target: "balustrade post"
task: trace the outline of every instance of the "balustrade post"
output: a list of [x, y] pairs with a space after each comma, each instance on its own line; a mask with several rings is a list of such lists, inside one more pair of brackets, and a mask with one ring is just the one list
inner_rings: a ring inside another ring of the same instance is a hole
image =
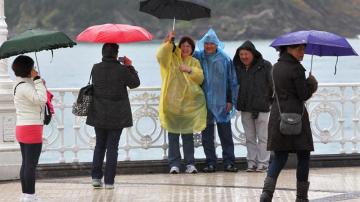
[[[10, 78], [8, 72], [7, 61], [7, 59], [0, 60], [0, 160], [1, 158], [0, 167], [0, 180], [4, 180], [15, 179], [19, 178], [19, 173], [21, 158], [21, 156], [18, 143], [15, 140], [15, 130], [16, 118], [15, 109], [13, 101], [13, 90], [12, 90], [14, 82]], [[7, 40], [7, 33], [8, 35], [7, 25], [5, 21], [4, 0], [0, 0], [0, 45]]]

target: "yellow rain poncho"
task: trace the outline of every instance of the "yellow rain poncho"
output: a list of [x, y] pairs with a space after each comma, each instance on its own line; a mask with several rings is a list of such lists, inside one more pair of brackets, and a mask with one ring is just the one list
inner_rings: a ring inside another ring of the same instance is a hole
[[[202, 89], [200, 86], [204, 79], [203, 73], [198, 60], [190, 56], [183, 59], [181, 57], [181, 50], [177, 47], [173, 53], [173, 43], [167, 42], [162, 44], [157, 53], [157, 59], [160, 65], [161, 70], [162, 84], [159, 111], [161, 126], [169, 132], [183, 134], [190, 134], [204, 130], [206, 126], [206, 117], [207, 113], [205, 97]], [[191, 73], [181, 72], [178, 67], [182, 64], [184, 64], [192, 68]]]

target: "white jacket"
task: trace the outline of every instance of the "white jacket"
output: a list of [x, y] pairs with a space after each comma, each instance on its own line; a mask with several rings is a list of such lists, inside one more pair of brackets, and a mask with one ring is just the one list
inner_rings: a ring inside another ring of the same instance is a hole
[[14, 87], [22, 81], [26, 83], [19, 84], [16, 89], [16, 92], [14, 96], [14, 104], [15, 104], [17, 120], [16, 125], [43, 125], [45, 104], [47, 101], [47, 96], [46, 89], [41, 78], [34, 81], [30, 78], [26, 78], [16, 77], [16, 82]]

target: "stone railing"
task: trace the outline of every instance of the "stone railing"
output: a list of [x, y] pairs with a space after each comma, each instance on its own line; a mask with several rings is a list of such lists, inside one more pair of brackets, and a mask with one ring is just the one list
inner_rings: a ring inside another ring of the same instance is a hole
[[[306, 104], [309, 113], [315, 146], [315, 154], [358, 153], [359, 133], [360, 127], [359, 123], [360, 111], [359, 107], [360, 101], [360, 83], [335, 83], [333, 84], [321, 84], [316, 94]], [[79, 89], [69, 88], [59, 88], [55, 89], [50, 89], [55, 96], [54, 104], [56, 113], [54, 118], [50, 125], [45, 127], [45, 131], [43, 152], [40, 162], [45, 163], [91, 161], [92, 153], [95, 143], [94, 132], [93, 128], [85, 124], [86, 117], [75, 117], [71, 112], [71, 108], [72, 104], [76, 98]], [[119, 156], [125, 160], [142, 160], [167, 159], [167, 142], [166, 131], [161, 128], [158, 115], [158, 108], [160, 88], [143, 87], [129, 91], [130, 100], [132, 107], [134, 126], [123, 131], [119, 148]], [[240, 114], [237, 114], [232, 121], [232, 125], [234, 141], [236, 145], [236, 156], [244, 156], [246, 151], [245, 146], [245, 139], [241, 121]], [[196, 155], [203, 155], [201, 145], [201, 134], [194, 134], [196, 150]]]

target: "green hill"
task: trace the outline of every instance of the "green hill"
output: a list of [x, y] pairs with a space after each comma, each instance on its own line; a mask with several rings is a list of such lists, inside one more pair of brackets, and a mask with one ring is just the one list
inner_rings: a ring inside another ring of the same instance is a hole
[[[208, 19], [200, 19], [192, 21], [177, 21], [176, 31], [179, 36], [185, 34], [198, 38], [210, 27], [214, 28], [222, 39], [231, 40], [261, 38], [273, 38], [278, 35], [288, 32], [305, 29], [313, 29], [329, 31], [348, 37], [354, 37], [360, 34], [360, 0], [208, 0], [207, 4], [212, 10], [212, 17]], [[171, 27], [172, 20], [160, 20], [150, 15], [138, 11], [140, 1], [135, 0], [16, 0], [5, 0], [5, 14], [10, 36], [30, 28], [41, 28], [64, 31], [72, 37], [78, 34], [87, 27], [95, 24], [112, 23], [132, 24], [142, 26], [154, 34], [156, 38], [162, 39]]]

